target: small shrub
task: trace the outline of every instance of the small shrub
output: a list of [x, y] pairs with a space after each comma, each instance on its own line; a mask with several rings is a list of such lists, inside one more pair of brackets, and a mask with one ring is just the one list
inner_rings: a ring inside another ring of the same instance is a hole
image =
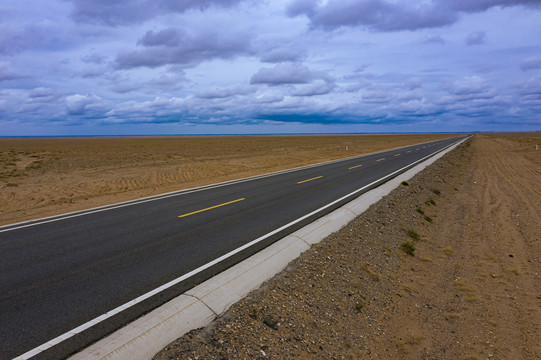
[[271, 316], [266, 315], [264, 316], [263, 317], [263, 324], [274, 330], [277, 330], [280, 325], [279, 326], [279, 321], [274, 318]]
[[427, 205], [436, 205], [435, 201], [431, 198], [424, 203]]
[[417, 208], [417, 210], [416, 211], [422, 215], [425, 215], [425, 213], [423, 209], [421, 208]]
[[413, 239], [416, 240], [420, 240], [420, 235], [415, 231], [411, 229], [409, 230], [407, 230], [407, 235]]
[[410, 185], [408, 181], [403, 181], [402, 180], [401, 185], [408, 186]]
[[14, 183], [8, 183], [7, 182], [6, 187], [18, 187], [18, 184]]
[[365, 271], [371, 276], [374, 281], [379, 281], [379, 275], [371, 269], [367, 263], [365, 263], [361, 265], [361, 268]]
[[439, 196], [440, 194], [441, 196], [441, 191], [435, 188], [430, 190], [435, 194]]
[[364, 304], [362, 303], [356, 303], [355, 308], [357, 311], [361, 311], [364, 307]]
[[254, 306], [253, 308], [251, 308], [248, 314], [250, 318], [255, 319], [253, 320], [257, 319], [257, 310]]
[[424, 219], [429, 222], [432, 223], [433, 221], [434, 220], [430, 217], [429, 216], [425, 216]]
[[405, 242], [401, 244], [401, 247], [404, 252], [409, 255], [414, 256], [415, 247], [414, 247], [413, 243], [409, 242]]

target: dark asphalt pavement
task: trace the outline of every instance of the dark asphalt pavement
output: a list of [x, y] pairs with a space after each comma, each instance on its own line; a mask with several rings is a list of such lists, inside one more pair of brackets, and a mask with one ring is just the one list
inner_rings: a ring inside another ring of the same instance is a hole
[[[190, 191], [182, 191], [153, 199], [132, 202], [129, 206], [113, 207], [21, 225], [0, 228], [0, 359], [10, 359], [28, 351], [241, 246], [391, 173], [444, 148], [463, 138], [453, 138], [329, 163], [268, 176]], [[63, 358], [157, 306], [306, 224], [333, 209], [329, 208], [284, 230], [192, 277], [39, 354], [36, 358]]]

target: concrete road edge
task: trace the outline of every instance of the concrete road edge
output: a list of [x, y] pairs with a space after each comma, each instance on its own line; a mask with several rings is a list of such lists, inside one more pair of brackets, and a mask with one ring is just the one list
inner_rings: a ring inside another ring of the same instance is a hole
[[402, 181], [408, 180], [463, 142], [466, 138], [378, 187], [367, 192], [336, 210], [274, 243], [261, 251], [188, 291], [95, 343], [68, 359], [73, 360], [149, 360], [166, 345], [190, 331], [209, 324], [218, 316], [226, 312], [229, 307], [281, 271], [293, 260], [312, 245], [319, 242], [332, 233], [337, 231], [393, 190], [400, 185]]

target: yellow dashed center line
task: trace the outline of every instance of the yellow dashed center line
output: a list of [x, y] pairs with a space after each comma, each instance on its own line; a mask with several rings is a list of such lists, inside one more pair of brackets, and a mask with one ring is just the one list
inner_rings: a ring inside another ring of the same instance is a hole
[[385, 160], [385, 158], [381, 158], [381, 159], [376, 160], [377, 162]]
[[396, 154], [393, 156], [397, 157], [395, 156], [400, 156], [402, 154]]
[[235, 200], [221, 204], [210, 207], [192, 212], [183, 215], [177, 216], [180, 218], [192, 215], [198, 213], [202, 212], [216, 208], [227, 205], [237, 202], [245, 200], [245, 198], [242, 198]]
[[347, 169], [352, 169], [357, 168], [362, 166], [364, 165], [357, 165], [355, 166], [350, 167]]
[[420, 150], [420, 148], [416, 148], [415, 150], [418, 151], [416, 150]]
[[309, 179], [298, 182], [296, 183], [299, 184], [304, 183], [310, 181], [318, 179], [323, 177], [324, 176], [319, 176], [317, 177], [316, 177]]
[[407, 153], [411, 153], [413, 151], [407, 151]]

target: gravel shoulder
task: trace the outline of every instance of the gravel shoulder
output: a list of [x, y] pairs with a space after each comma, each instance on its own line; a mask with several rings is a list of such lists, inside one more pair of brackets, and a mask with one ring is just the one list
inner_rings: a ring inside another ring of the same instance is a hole
[[541, 141], [541, 134], [528, 134], [480, 134], [457, 148], [373, 206], [362, 215], [303, 254], [285, 270], [230, 308], [227, 313], [205, 328], [192, 331], [164, 348], [154, 359], [248, 359], [261, 358], [284, 359], [360, 359], [391, 358], [414, 359], [541, 359], [541, 220], [541, 152], [534, 149]]

